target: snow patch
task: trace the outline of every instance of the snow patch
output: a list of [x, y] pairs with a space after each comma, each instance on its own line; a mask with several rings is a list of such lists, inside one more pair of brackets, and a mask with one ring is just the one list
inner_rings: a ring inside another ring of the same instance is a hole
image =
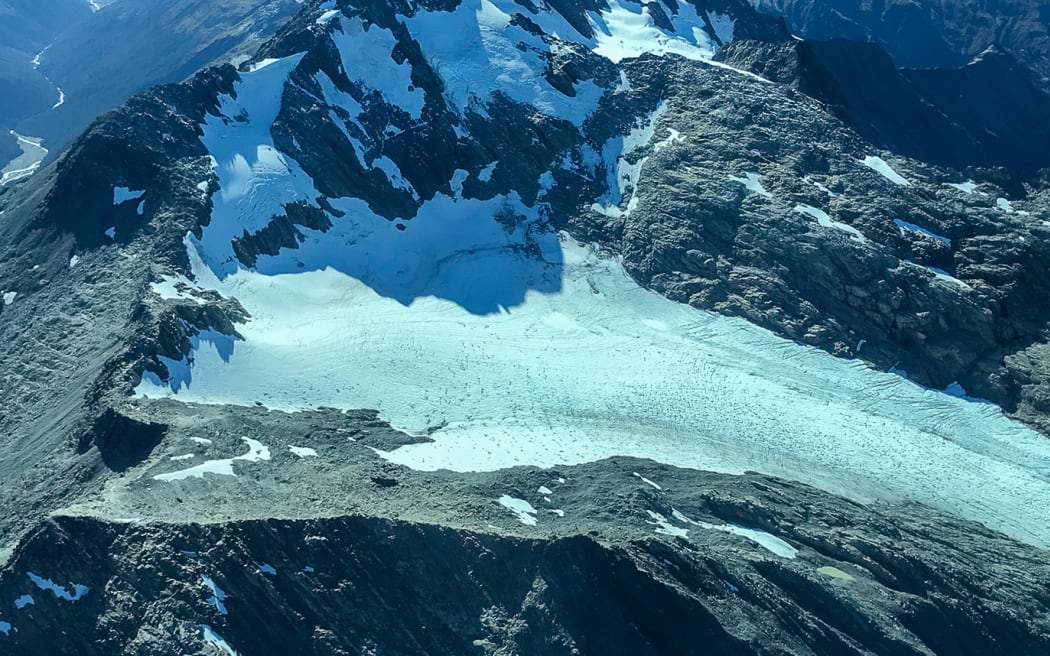
[[325, 24], [329, 22], [336, 17], [340, 15], [340, 11], [336, 9], [329, 9], [323, 13], [316, 19], [315, 24]]
[[318, 453], [315, 449], [307, 447], [289, 446], [289, 450], [296, 456], [300, 458], [309, 457], [317, 457]]
[[538, 489], [538, 493], [548, 496], [554, 493], [553, 492], [550, 488], [549, 488], [545, 486], [540, 486]]
[[202, 584], [208, 588], [211, 592], [211, 596], [205, 601], [209, 604], [214, 606], [221, 615], [229, 615], [224, 602], [228, 597], [225, 591], [220, 588], [211, 577], [202, 574], [201, 579]]
[[267, 461], [271, 459], [269, 448], [256, 440], [242, 436], [243, 441], [248, 445], [249, 451], [243, 455], [225, 459], [209, 460], [199, 465], [186, 469], [153, 476], [154, 480], [169, 481], [184, 480], [188, 478], [203, 478], [205, 474], [211, 474], [229, 476], [237, 476], [233, 470], [233, 462], [238, 461], [250, 462]]
[[32, 572], [28, 572], [27, 576], [37, 588], [46, 591], [50, 591], [56, 598], [71, 602], [75, 602], [81, 599], [89, 592], [89, 588], [85, 585], [72, 583], [72, 593], [64, 587], [56, 584], [50, 579], [46, 579]]
[[968, 194], [974, 194], [977, 190], [977, 185], [973, 180], [968, 180], [962, 183], [946, 183], [946, 185]]
[[[667, 111], [667, 101], [661, 101], [657, 108], [644, 119], [640, 119], [627, 135], [610, 138], [603, 147], [600, 161], [604, 162], [608, 183], [608, 193], [593, 204], [591, 210], [614, 218], [627, 217], [638, 204], [637, 185], [644, 165], [648, 157], [636, 154], [650, 145], [655, 133], [657, 123]], [[620, 208], [624, 203], [626, 197], [626, 208]]]
[[760, 182], [760, 175], [756, 172], [747, 172], [744, 177], [729, 176], [731, 180], [743, 184], [745, 188], [752, 192], [768, 198], [772, 198], [772, 194], [767, 191]]
[[662, 491], [662, 487], [656, 483], [649, 479], [641, 475], [636, 472], [633, 472], [633, 475], [638, 478], [643, 482], [648, 485], [658, 490]]
[[230, 656], [238, 656], [237, 652], [217, 633], [208, 625], [203, 624], [199, 626], [201, 627], [203, 640], [208, 644], [212, 645], [218, 650]]
[[498, 500], [499, 504], [511, 511], [522, 524], [533, 526], [537, 525], [537, 520], [535, 516], [538, 511], [526, 500], [516, 498], [506, 495], [502, 495]]
[[140, 199], [145, 194], [145, 190], [133, 190], [126, 187], [114, 186], [113, 191], [113, 205], [116, 206], [128, 201]]
[[782, 539], [762, 530], [749, 528], [734, 524], [726, 524], [720, 525], [692, 520], [677, 510], [673, 510], [672, 516], [680, 522], [691, 524], [706, 529], [721, 531], [742, 537], [754, 543], [778, 556], [789, 559], [793, 559], [798, 555], [798, 550]]
[[864, 165], [872, 169], [895, 184], [902, 186], [910, 186], [911, 183], [898, 173], [886, 162], [878, 156], [867, 156], [861, 161]]
[[17, 292], [4, 292], [2, 295], [3, 304], [6, 306], [10, 306], [15, 300], [18, 294]]
[[944, 244], [950, 247], [952, 242], [947, 238], [931, 232], [915, 224], [899, 219], [894, 219], [894, 223], [899, 229], [902, 236], [909, 232], [915, 233], [930, 239]]
[[860, 231], [853, 227], [843, 223], [832, 220], [827, 213], [820, 209], [807, 205], [800, 205], [795, 206], [795, 211], [809, 216], [816, 219], [819, 225], [826, 228], [833, 228], [849, 234], [851, 240], [863, 243], [868, 240]]
[[657, 526], [655, 530], [656, 533], [662, 534], [674, 537], [688, 537], [688, 530], [674, 525], [663, 515], [650, 510], [646, 510], [651, 519], [648, 523]]

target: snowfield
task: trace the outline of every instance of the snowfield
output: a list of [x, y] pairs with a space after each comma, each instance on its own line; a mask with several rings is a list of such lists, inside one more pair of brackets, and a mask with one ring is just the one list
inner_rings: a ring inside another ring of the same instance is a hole
[[[752, 470], [800, 481], [858, 500], [919, 501], [1046, 547], [1050, 538], [1050, 441], [1001, 415], [995, 407], [959, 399], [774, 336], [754, 325], [680, 305], [636, 285], [617, 261], [545, 228], [542, 203], [529, 208], [514, 193], [482, 201], [438, 194], [401, 231], [356, 199], [330, 200], [344, 214], [326, 234], [304, 228], [300, 248], [260, 257], [252, 270], [234, 259], [230, 240], [265, 226], [286, 202], [315, 202], [319, 193], [295, 161], [276, 150], [269, 133], [286, 79], [300, 58], [291, 56], [244, 75], [235, 99], [225, 97], [220, 110], [229, 117], [245, 112], [247, 122], [208, 117], [202, 141], [214, 157], [219, 184], [210, 225], [185, 239], [195, 286], [238, 299], [252, 318], [238, 329], [244, 340], [201, 337], [188, 360], [171, 364], [171, 380], [145, 375], [136, 394], [212, 404], [262, 405], [288, 411], [327, 407], [376, 409], [391, 425], [414, 434], [428, 433], [433, 440], [381, 453], [385, 459], [419, 470], [489, 471], [521, 465], [544, 467], [590, 462], [616, 455], [646, 458], [681, 467], [732, 473]], [[634, 139], [659, 134], [653, 121], [602, 154], [617, 166], [609, 188], [628, 194], [635, 164], [620, 162]], [[248, 440], [249, 454], [184, 470], [178, 479], [226, 468], [236, 459], [263, 459], [262, 446]], [[801, 207], [821, 224], [864, 239], [856, 230]], [[486, 5], [483, 12], [489, 36], [501, 31], [499, 13]], [[446, 92], [462, 103], [474, 102], [452, 83]], [[404, 80], [391, 76], [384, 82], [401, 94]], [[158, 293], [175, 296], [170, 280], [157, 284]]]

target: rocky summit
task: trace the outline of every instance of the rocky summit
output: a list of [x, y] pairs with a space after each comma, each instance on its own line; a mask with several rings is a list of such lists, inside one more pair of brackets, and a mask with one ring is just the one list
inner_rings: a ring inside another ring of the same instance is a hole
[[[798, 1], [750, 4], [739, 0], [317, 0], [299, 3], [239, 2], [232, 13], [198, 3], [156, 14], [156, 26], [195, 36], [163, 60], [164, 75], [100, 58], [93, 71], [128, 71], [105, 99], [78, 104], [87, 116], [131, 88], [174, 76], [97, 118], [65, 148], [14, 166], [0, 188], [0, 654], [22, 655], [689, 655], [693, 654], [1040, 655], [1050, 653], [1050, 110], [1042, 51], [1048, 16], [999, 3], [1032, 30], [996, 31], [961, 11], [842, 7], [832, 16]], [[72, 34], [110, 33], [140, 13], [126, 0], [91, 5]], [[84, 90], [91, 80], [59, 65], [79, 41], [68, 36], [51, 61]], [[904, 26], [938, 37], [910, 49]], [[108, 51], [116, 59], [142, 45], [142, 35]], [[54, 135], [76, 126], [54, 119]]]

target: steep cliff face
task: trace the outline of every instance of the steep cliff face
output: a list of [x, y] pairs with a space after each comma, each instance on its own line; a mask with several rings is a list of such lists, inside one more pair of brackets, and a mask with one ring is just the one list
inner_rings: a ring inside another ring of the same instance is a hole
[[[0, 579], [0, 598], [20, 601], [0, 612], [5, 654], [319, 653], [330, 654], [780, 654], [985, 654], [1005, 649], [1018, 654], [1042, 654], [1050, 643], [1050, 629], [1043, 614], [1050, 592], [1045, 586], [1047, 566], [1040, 553], [942, 518], [919, 520], [903, 507], [883, 515], [806, 489], [755, 476], [742, 480], [670, 470], [644, 472], [677, 491], [659, 491], [628, 473], [641, 462], [559, 469], [561, 484], [533, 473], [503, 476], [503, 485], [524, 490], [537, 478], [555, 487], [550, 494], [569, 510], [564, 521], [544, 510], [537, 529], [520, 524], [507, 509], [464, 490], [457, 503], [485, 508], [487, 530], [361, 517], [245, 521], [217, 524], [132, 524], [63, 516], [48, 522], [22, 544]], [[437, 508], [446, 501], [439, 492], [416, 498]], [[581, 493], [585, 487], [609, 494], [605, 503]], [[774, 532], [741, 528], [757, 521]], [[700, 500], [687, 491], [700, 485]], [[534, 492], [522, 495], [543, 503]]]
[[962, 66], [992, 45], [1000, 45], [1025, 63], [1044, 90], [1050, 88], [1050, 15], [1041, 3], [1019, 0], [988, 0], [977, 2], [926, 0], [919, 2], [835, 0], [828, 2], [814, 2], [807, 0], [758, 0], [754, 3], [764, 11], [785, 17], [791, 30], [808, 38], [821, 40], [844, 38], [856, 41], [873, 41], [883, 46], [898, 65], [910, 68], [948, 68]]

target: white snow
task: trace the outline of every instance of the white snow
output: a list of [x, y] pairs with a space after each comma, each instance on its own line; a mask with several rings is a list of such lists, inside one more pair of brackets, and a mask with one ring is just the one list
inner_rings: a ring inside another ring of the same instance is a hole
[[[667, 110], [667, 101], [661, 101], [657, 108], [645, 118], [640, 118], [627, 135], [610, 138], [603, 147], [600, 161], [604, 162], [608, 183], [608, 193], [591, 205], [591, 210], [604, 215], [617, 218], [629, 216], [638, 203], [637, 186], [643, 167], [648, 158], [637, 153], [649, 146], [654, 136], [657, 124]], [[620, 208], [626, 198], [626, 208]]]
[[184, 300], [199, 304], [204, 303], [201, 299], [185, 290], [192, 290], [196, 288], [194, 284], [184, 276], [169, 276], [167, 275], [162, 277], [161, 282], [151, 283], [151, 288], [160, 298], [168, 300]]
[[4, 292], [2, 295], [3, 304], [6, 306], [13, 304], [18, 294], [12, 291], [13, 292]]
[[249, 451], [243, 455], [224, 459], [209, 460], [199, 465], [186, 469], [157, 475], [152, 478], [156, 480], [169, 481], [183, 480], [189, 478], [203, 478], [205, 474], [211, 474], [229, 476], [236, 476], [232, 466], [235, 461], [254, 462], [271, 460], [270, 449], [256, 440], [242, 436], [243, 441], [248, 445]]
[[647, 484], [658, 490], [662, 490], [661, 486], [649, 479], [641, 475], [636, 472], [633, 472], [633, 475], [638, 478], [646, 484]]
[[502, 495], [498, 500], [499, 504], [511, 511], [522, 524], [533, 526], [537, 525], [536, 515], [538, 511], [526, 500], [516, 498], [506, 495]]
[[819, 225], [826, 228], [833, 228], [848, 233], [851, 240], [863, 243], [868, 240], [858, 229], [843, 223], [832, 220], [827, 213], [820, 209], [807, 205], [799, 205], [795, 207], [795, 211], [809, 216], [816, 219]]
[[339, 16], [341, 12], [336, 9], [329, 9], [323, 13], [316, 19], [315, 24], [325, 24], [329, 22], [337, 16]]
[[647, 523], [658, 526], [654, 532], [674, 537], [682, 537], [684, 538], [688, 536], [688, 530], [674, 525], [663, 515], [650, 510], [646, 510], [651, 519]]
[[683, 143], [685, 139], [677, 129], [667, 127], [668, 136], [664, 139], [656, 143], [653, 151], [658, 152], [668, 147], [677, 143]]
[[224, 602], [228, 597], [225, 591], [220, 588], [211, 577], [202, 574], [201, 579], [202, 584], [210, 590], [211, 596], [206, 600], [209, 604], [214, 606], [221, 615], [229, 615]]
[[[425, 470], [491, 471], [521, 465], [544, 467], [590, 462], [617, 455], [640, 457], [682, 467], [733, 473], [757, 471], [807, 483], [861, 501], [919, 501], [1037, 544], [1050, 544], [1050, 485], [1046, 473], [1050, 442], [986, 405], [968, 403], [775, 336], [744, 321], [713, 315], [673, 302], [639, 287], [615, 260], [602, 258], [586, 246], [544, 232], [542, 207], [528, 207], [514, 194], [483, 201], [436, 195], [401, 232], [356, 199], [331, 199], [344, 214], [326, 234], [304, 229], [300, 248], [260, 257], [254, 270], [244, 269], [232, 256], [231, 239], [262, 227], [293, 199], [312, 203], [318, 192], [293, 160], [276, 151], [269, 133], [294, 56], [242, 77], [235, 100], [223, 97], [221, 111], [229, 117], [246, 110], [249, 123], [207, 117], [202, 141], [219, 163], [212, 219], [200, 236], [185, 239], [195, 285], [239, 300], [252, 318], [237, 328], [245, 340], [201, 339], [167, 382], [145, 375], [136, 393], [206, 403], [255, 404], [292, 411], [319, 407], [374, 408], [395, 427], [433, 439], [381, 454], [390, 461]], [[620, 190], [619, 162], [628, 145], [650, 143], [657, 122], [644, 120], [641, 128], [602, 153], [611, 166], [610, 195]], [[805, 213], [860, 240], [861, 234], [817, 211]], [[509, 230], [492, 219], [498, 214], [518, 216], [518, 225]]]
[[249, 64], [248, 71], [250, 73], [256, 72], [264, 69], [280, 61], [280, 59], [274, 58], [265, 58], [263, 59]]
[[814, 180], [809, 175], [803, 176], [803, 181], [812, 184], [820, 190], [827, 194], [828, 196], [833, 198], [840, 197], [841, 194], [833, 191], [823, 184]]
[[181, 461], [193, 459], [196, 455], [192, 453], [188, 453], [190, 454], [185, 454], [172, 456], [168, 459], [171, 461]]
[[15, 599], [14, 604], [16, 609], [20, 610], [30, 605], [35, 605], [35, 602], [32, 596], [28, 594], [24, 594], [19, 597]]
[[620, 69], [619, 74], [619, 79], [616, 86], [613, 91], [614, 94], [628, 93], [633, 90], [632, 86], [625, 71]]
[[646, 6], [628, 1], [608, 0], [609, 9], [598, 14], [589, 11], [588, 17], [595, 34], [595, 53], [615, 63], [649, 53], [657, 55], [674, 54], [693, 60], [710, 60], [718, 47], [703, 29], [703, 20], [697, 14], [695, 6], [687, 2], [680, 2], [678, 14], [670, 16], [676, 31], [670, 33], [655, 25]]
[[549, 496], [549, 495], [553, 494], [553, 491], [549, 488], [545, 486], [541, 486], [537, 489], [540, 494]]
[[296, 456], [301, 458], [306, 457], [317, 457], [318, 453], [315, 449], [307, 447], [289, 446], [289, 450]]
[[961, 280], [952, 276], [944, 270], [930, 266], [920, 264], [907, 260], [902, 260], [906, 264], [915, 267], [923, 268], [934, 276], [936, 280], [956, 286], [964, 290], [972, 290], [971, 286]]
[[213, 442], [211, 439], [199, 437], [192, 437], [189, 439], [199, 444], [207, 446], [212, 444]]
[[[485, 107], [496, 90], [514, 100], [530, 104], [543, 114], [568, 120], [578, 126], [593, 112], [605, 91], [589, 79], [576, 83], [576, 97], [567, 96], [550, 85], [544, 74], [552, 54], [560, 46], [530, 33], [520, 24], [511, 24], [512, 15], [522, 12], [522, 6], [511, 0], [465, 0], [454, 12], [420, 10], [404, 21], [413, 37], [418, 41], [430, 65], [443, 79], [446, 99], [462, 112], [470, 108], [487, 116]], [[569, 41], [584, 42], [583, 37], [555, 12], [545, 9], [528, 17], [548, 33]]]
[[73, 268], [79, 263], [80, 259], [79, 255], [74, 255], [70, 258], [69, 263], [69, 268]]
[[996, 206], [1001, 210], [1007, 213], [1013, 213], [1014, 211], [1011, 201], [1002, 197], [996, 198]]
[[709, 13], [708, 15], [717, 38], [724, 45], [730, 43], [734, 37], [735, 21], [729, 16], [716, 13]]
[[498, 164], [498, 161], [493, 161], [481, 170], [478, 174], [478, 179], [482, 182], [489, 182]]
[[782, 539], [762, 530], [749, 528], [733, 524], [727, 524], [719, 525], [706, 522], [695, 521], [674, 509], [671, 515], [680, 522], [691, 524], [706, 529], [717, 530], [743, 537], [773, 553], [784, 558], [793, 559], [798, 555], [798, 550]]
[[559, 517], [564, 517], [565, 515], [565, 511], [561, 509], [551, 509], [548, 511]]
[[[178, 395], [188, 401], [249, 405], [269, 394], [268, 406], [288, 410], [318, 407], [375, 408], [394, 425], [417, 434], [439, 424], [431, 443], [406, 446], [383, 455], [413, 468], [488, 471], [519, 465], [550, 466], [588, 462], [615, 455], [634, 455], [686, 467], [736, 473], [754, 470], [798, 480], [856, 499], [916, 499], [1041, 544], [1050, 539], [1050, 514], [1041, 500], [1050, 495], [1050, 486], [1041, 472], [1050, 453], [1047, 440], [986, 407], [975, 406], [784, 340], [743, 322], [692, 310], [637, 287], [616, 263], [563, 240], [561, 286], [555, 293], [529, 292], [506, 312], [474, 314], [448, 299], [423, 296], [407, 304], [380, 295], [359, 280], [329, 268], [294, 275], [240, 271], [220, 283], [213, 275], [207, 284], [239, 299], [253, 316], [227, 363], [205, 342], [195, 354], [192, 384]], [[508, 262], [477, 251], [466, 263], [506, 267]], [[433, 282], [471, 281], [471, 267], [460, 278], [423, 272]], [[151, 387], [145, 380], [138, 393], [174, 396], [170, 387]], [[556, 328], [546, 320], [555, 312], [575, 322]], [[194, 266], [203, 282], [210, 275], [197, 259]], [[658, 318], [668, 330], [657, 330], [645, 321]], [[425, 379], [431, 391], [421, 393], [414, 381]]]
[[125, 187], [115, 186], [113, 189], [113, 205], [120, 205], [127, 201], [140, 199], [145, 194], [145, 190], [135, 190]]
[[61, 88], [56, 86], [56, 90], [58, 91], [59, 97], [55, 104], [50, 108], [53, 110], [58, 108], [65, 103], [65, 96], [64, 92]]
[[[392, 53], [398, 42], [391, 32], [374, 24], [366, 27], [360, 18], [348, 18], [340, 21], [340, 28], [332, 33], [332, 38], [341, 56], [347, 76], [353, 81], [368, 89], [373, 89], [381, 93], [385, 101], [407, 112], [415, 119], [419, 119], [425, 102], [423, 90], [414, 86], [411, 79], [411, 65], [406, 61], [399, 64], [394, 61]], [[422, 51], [427, 52], [425, 45]]]
[[56, 598], [71, 602], [75, 602], [81, 599], [89, 592], [89, 588], [85, 585], [72, 583], [72, 593], [64, 587], [56, 584], [50, 579], [46, 579], [32, 572], [28, 572], [27, 576], [37, 588], [46, 591], [50, 591]]
[[902, 186], [909, 186], [910, 182], [894, 170], [889, 164], [879, 157], [870, 155], [861, 160], [864, 165], [874, 170], [887, 179], [896, 184]]
[[767, 191], [760, 182], [760, 175], [756, 172], [746, 172], [744, 177], [729, 176], [732, 181], [742, 183], [749, 191], [771, 199], [772, 194]]
[[238, 656], [237, 652], [217, 633], [208, 625], [203, 624], [199, 626], [202, 630], [202, 635], [205, 642], [214, 646], [218, 650], [230, 656]]
[[946, 186], [952, 187], [967, 194], [974, 194], [977, 190], [977, 185], [973, 180], [968, 180], [962, 183], [946, 183]]
[[914, 233], [944, 244], [950, 247], [951, 243], [950, 239], [936, 234], [917, 225], [900, 219], [894, 219], [894, 224], [899, 228], [901, 235], [905, 235], [908, 231]]

